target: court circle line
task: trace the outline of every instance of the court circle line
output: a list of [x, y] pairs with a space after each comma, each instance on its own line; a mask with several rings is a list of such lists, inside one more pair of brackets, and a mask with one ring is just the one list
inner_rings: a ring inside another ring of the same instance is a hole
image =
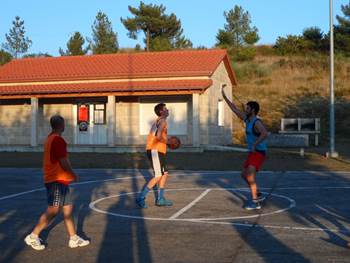
[[[99, 213], [106, 214], [118, 217], [136, 219], [152, 220], [161, 221], [187, 221], [196, 222], [207, 221], [230, 220], [245, 219], [254, 218], [276, 214], [281, 213], [295, 207], [296, 201], [286, 196], [272, 193], [270, 195], [284, 199], [289, 201], [289, 206], [281, 209], [266, 213], [261, 213], [253, 215], [245, 216], [228, 217], [208, 218], [187, 218], [183, 219], [173, 218], [146, 217], [140, 216], [135, 216], [110, 212], [97, 208], [96, 204], [105, 200], [117, 197], [137, 194], [140, 192], [130, 192], [114, 195], [112, 195], [94, 200], [94, 201], [89, 204], [89, 208]], [[225, 191], [229, 190], [233, 192], [250, 192], [246, 189], [236, 188], [182, 188], [178, 189], [170, 189], [164, 190], [168, 192], [177, 191], [197, 191], [209, 189], [213, 191]], [[267, 194], [269, 193], [261, 192]]]
[[[192, 222], [196, 223], [199, 222], [208, 224], [229, 225], [233, 225], [241, 227], [254, 227], [276, 229], [294, 230], [309, 231], [316, 231], [336, 233], [342, 233], [346, 234], [350, 233], [350, 231], [346, 231], [337, 229], [325, 228], [302, 227], [290, 226], [268, 225], [263, 225], [248, 223], [238, 223], [228, 222], [210, 221], [188, 220], [182, 219], [181, 221], [186, 222]], [[333, 190], [342, 189], [350, 189], [350, 186], [313, 186], [309, 187], [281, 187], [277, 190], [300, 190], [304, 191], [306, 190], [323, 189], [329, 189]], [[107, 179], [98, 180], [94, 180], [72, 183], [72, 186], [77, 186], [96, 183], [104, 182], [108, 182], [138, 178], [145, 178], [141, 175], [136, 176]], [[43, 187], [25, 191], [0, 197], [0, 201], [11, 199], [32, 193], [44, 191], [46, 189]], [[172, 174], [172, 176], [188, 176], [193, 174], [188, 174], [186, 172], [179, 174]], [[232, 173], [240, 173], [237, 171], [229, 171]], [[199, 173], [199, 171], [190, 171], [194, 173]], [[270, 190], [270, 188], [260, 188], [263, 189]], [[212, 173], [221, 173], [216, 171]], [[175, 220], [179, 221], [181, 220], [177, 219]], [[211, 174], [209, 173], [203, 173], [206, 174]], [[198, 174], [194, 174], [196, 176]]]

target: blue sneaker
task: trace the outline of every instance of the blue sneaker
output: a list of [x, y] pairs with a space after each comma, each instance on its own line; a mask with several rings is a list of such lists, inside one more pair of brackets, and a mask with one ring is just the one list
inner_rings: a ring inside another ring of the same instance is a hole
[[261, 207], [258, 201], [259, 200], [248, 200], [244, 207], [244, 209], [249, 210], [256, 210], [261, 209]]
[[172, 206], [173, 204], [174, 203], [170, 200], [164, 199], [166, 198], [160, 198], [162, 199], [158, 199], [156, 203], [157, 206]]
[[257, 195], [257, 199], [255, 199], [259, 202], [261, 202], [265, 201], [265, 200], [267, 196], [264, 194], [260, 192], [258, 192]]
[[143, 198], [137, 197], [136, 200], [136, 204], [141, 208], [146, 208], [148, 207], [145, 201], [145, 198]]

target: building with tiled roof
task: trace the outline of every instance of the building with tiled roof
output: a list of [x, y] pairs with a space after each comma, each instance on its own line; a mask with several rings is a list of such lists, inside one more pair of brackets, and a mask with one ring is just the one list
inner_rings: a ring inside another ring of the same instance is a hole
[[221, 145], [230, 144], [232, 131], [231, 114], [222, 101], [220, 90], [221, 85], [226, 84], [228, 89], [237, 83], [226, 50], [201, 50], [116, 54], [81, 56], [30, 58], [14, 60], [0, 67], [0, 145], [15, 148], [30, 146], [40, 148], [50, 130], [49, 119], [54, 114], [61, 114], [66, 120], [66, 130], [63, 137], [76, 149], [123, 149], [144, 145], [149, 128], [149, 124], [155, 117], [152, 107], [160, 102], [165, 102], [170, 110], [169, 122], [169, 134], [178, 136], [186, 147], [193, 147], [200, 150], [203, 145]]

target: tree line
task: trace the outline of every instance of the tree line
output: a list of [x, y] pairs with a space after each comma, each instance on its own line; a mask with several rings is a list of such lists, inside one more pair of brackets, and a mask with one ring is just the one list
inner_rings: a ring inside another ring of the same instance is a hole
[[[128, 31], [128, 36], [133, 39], [138, 39], [139, 35], [143, 34], [144, 49], [138, 44], [132, 49], [136, 51], [161, 51], [179, 49], [194, 49], [192, 42], [184, 36], [181, 21], [174, 13], [166, 14], [166, 6], [140, 2], [139, 7], [128, 6], [131, 17], [120, 18], [121, 22]], [[230, 10], [224, 12], [225, 22], [222, 29], [218, 30], [215, 47], [226, 48], [235, 60], [249, 60], [254, 58], [256, 54], [256, 44], [260, 38], [257, 27], [253, 26], [249, 12], [244, 10], [241, 6], [236, 5]], [[75, 32], [69, 39], [65, 48], [59, 48], [60, 56], [70, 56], [90, 54], [102, 54], [119, 52], [118, 34], [114, 30], [111, 22], [106, 14], [99, 11], [91, 28], [92, 32], [92, 38], [82, 36], [80, 32]], [[329, 51], [329, 33], [323, 33], [319, 27], [305, 28], [301, 35], [288, 35], [284, 37], [278, 37], [272, 51], [278, 55], [303, 54], [311, 51], [325, 53]], [[33, 42], [27, 37], [23, 19], [16, 15], [9, 33], [5, 35], [5, 43], [1, 44], [0, 55], [0, 65], [6, 63], [14, 58], [50, 56], [48, 53], [26, 54]], [[338, 23], [334, 28], [334, 35], [336, 52], [340, 52], [348, 56], [350, 55], [350, 0], [348, 4], [341, 6], [343, 16], [336, 16]], [[200, 46], [196, 49], [202, 49], [207, 47]]]

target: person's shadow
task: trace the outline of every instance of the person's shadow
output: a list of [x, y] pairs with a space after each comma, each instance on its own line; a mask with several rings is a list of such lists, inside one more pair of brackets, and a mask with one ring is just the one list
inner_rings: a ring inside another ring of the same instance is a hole
[[[107, 262], [137, 262], [152, 263], [152, 258], [145, 221], [145, 220], [116, 217], [111, 215], [107, 215], [107, 221], [102, 241], [96, 262], [104, 263]], [[131, 211], [135, 217], [143, 217], [142, 209], [138, 208], [135, 202], [136, 195], [128, 195], [125, 191], [121, 191], [119, 197], [118, 201], [109, 207], [108, 212], [115, 213], [119, 211]], [[133, 192], [139, 192], [139, 188], [137, 184], [137, 179], [134, 174], [131, 183]]]

